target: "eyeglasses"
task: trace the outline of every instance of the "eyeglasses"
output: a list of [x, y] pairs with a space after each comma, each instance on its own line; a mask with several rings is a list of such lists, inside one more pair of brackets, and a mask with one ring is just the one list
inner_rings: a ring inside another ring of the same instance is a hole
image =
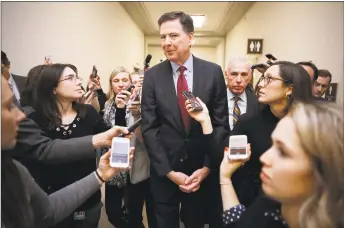
[[258, 86], [263, 80], [264, 86], [267, 86], [270, 82], [271, 84], [271, 81], [277, 80], [282, 81], [288, 84], [292, 85], [293, 84], [283, 79], [269, 76], [266, 76], [262, 75], [258, 81], [257, 84]]
[[63, 81], [68, 80], [72, 82], [76, 82], [77, 80], [82, 81], [84, 80], [80, 77], [75, 75], [70, 75], [70, 76], [64, 79], [57, 81], [59, 82]]

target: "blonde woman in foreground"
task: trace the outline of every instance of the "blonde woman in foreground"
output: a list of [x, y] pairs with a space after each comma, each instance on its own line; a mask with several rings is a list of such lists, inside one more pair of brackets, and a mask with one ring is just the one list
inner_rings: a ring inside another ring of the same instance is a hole
[[[224, 211], [223, 220], [225, 227], [247, 228], [344, 228], [344, 163], [343, 128], [344, 123], [342, 106], [321, 102], [320, 103], [308, 104], [296, 103], [289, 112], [278, 124], [272, 135], [273, 144], [260, 158], [262, 165], [261, 177], [264, 196], [259, 197], [250, 207], [246, 208], [240, 203], [231, 182], [232, 174], [246, 161], [228, 161], [227, 148], [220, 169], [220, 179], [222, 198]], [[187, 109], [191, 116], [200, 122], [207, 111], [206, 106], [200, 101], [205, 111], [198, 113], [193, 112], [190, 104], [186, 101]]]

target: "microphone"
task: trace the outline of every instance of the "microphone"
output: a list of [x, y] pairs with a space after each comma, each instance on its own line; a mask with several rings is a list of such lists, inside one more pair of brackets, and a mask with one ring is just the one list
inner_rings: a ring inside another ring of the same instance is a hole
[[145, 59], [144, 64], [144, 71], [148, 70], [150, 61], [151, 61], [152, 55], [150, 54], [148, 54]]

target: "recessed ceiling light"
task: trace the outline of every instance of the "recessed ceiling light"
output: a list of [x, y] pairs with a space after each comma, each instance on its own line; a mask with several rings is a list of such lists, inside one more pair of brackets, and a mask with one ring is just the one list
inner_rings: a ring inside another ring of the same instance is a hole
[[205, 15], [191, 15], [192, 20], [193, 18], [193, 23], [195, 28], [201, 28], [203, 26], [205, 19]]

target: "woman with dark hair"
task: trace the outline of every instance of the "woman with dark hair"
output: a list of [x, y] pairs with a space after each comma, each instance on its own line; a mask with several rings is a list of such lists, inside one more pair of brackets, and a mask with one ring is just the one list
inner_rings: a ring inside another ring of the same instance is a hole
[[[311, 82], [308, 74], [300, 65], [285, 61], [280, 61], [272, 64], [260, 78], [256, 86], [255, 93], [258, 97], [258, 101], [265, 106], [259, 113], [253, 116], [248, 116], [245, 114], [235, 117], [239, 119], [232, 120], [235, 124], [231, 135], [246, 135], [252, 149], [252, 154], [250, 160], [233, 175], [231, 180], [241, 203], [247, 207], [261, 194], [261, 182], [259, 176], [261, 168], [259, 158], [267, 149], [271, 147], [272, 143], [270, 136], [277, 124], [287, 113], [290, 107], [296, 100], [304, 103], [308, 103], [314, 100], [312, 95]], [[188, 112], [192, 118], [198, 118], [198, 115], [208, 115], [206, 110], [200, 113]], [[229, 138], [227, 138], [222, 148], [217, 148], [219, 151], [229, 144]], [[223, 158], [216, 157], [216, 164], [220, 164]]]
[[[285, 61], [279, 61], [272, 64], [265, 72], [258, 81], [255, 89], [255, 93], [258, 98], [258, 102], [264, 105], [261, 112], [254, 116], [249, 117], [245, 114], [241, 115], [237, 121], [231, 135], [246, 135], [251, 146], [252, 150], [252, 155], [250, 160], [239, 170], [232, 177], [233, 184], [238, 194], [239, 199], [245, 206], [249, 206], [261, 192], [261, 182], [259, 176], [261, 165], [258, 158], [271, 146], [272, 142], [270, 137], [277, 124], [287, 113], [290, 107], [296, 100], [304, 103], [308, 103], [314, 100], [312, 94], [311, 81], [307, 73], [300, 65]], [[228, 145], [229, 140], [225, 143]]]
[[[109, 160], [110, 152], [106, 153], [100, 160], [98, 168], [87, 174], [72, 184], [54, 193], [47, 195], [36, 183], [26, 168], [18, 162], [12, 159], [9, 149], [14, 148], [17, 140], [16, 138], [19, 122], [26, 116], [13, 104], [13, 95], [4, 77], [2, 77], [1, 102], [1, 130], [2, 134], [1, 141], [1, 217], [1, 227], [6, 228], [45, 228], [64, 219], [95, 192], [99, 190], [103, 183], [117, 174], [121, 170], [109, 167]], [[127, 133], [127, 130], [117, 127], [117, 133]]]
[[[52, 139], [67, 139], [85, 136], [95, 134], [106, 131], [110, 128], [103, 121], [100, 115], [92, 106], [79, 103], [79, 99], [84, 95], [81, 85], [82, 80], [70, 66], [66, 64], [52, 64], [45, 68], [40, 75], [36, 87], [37, 99], [33, 104], [34, 111], [28, 117], [34, 120], [41, 129]], [[40, 186], [49, 194], [57, 191], [81, 178], [96, 168], [96, 159], [88, 159], [86, 160], [73, 162], [66, 164], [47, 165], [35, 162], [25, 162], [28, 168]], [[56, 226], [61, 228], [76, 227], [97, 227], [100, 218], [101, 206], [101, 194], [100, 190], [94, 194], [65, 220]]]

